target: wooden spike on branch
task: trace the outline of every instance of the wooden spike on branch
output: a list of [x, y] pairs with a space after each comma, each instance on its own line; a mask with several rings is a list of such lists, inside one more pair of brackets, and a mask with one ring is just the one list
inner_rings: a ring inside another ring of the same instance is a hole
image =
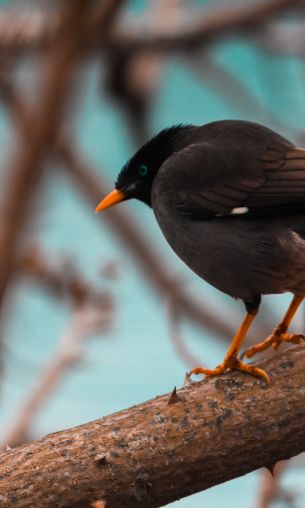
[[195, 383], [178, 391], [179, 400], [174, 404], [168, 404], [169, 394], [164, 395], [104, 418], [67, 430], [48, 435], [40, 440], [0, 453], [0, 507], [28, 508], [35, 506], [53, 507], [58, 505], [62, 508], [88, 506], [97, 501], [105, 503], [107, 508], [144, 508], [160, 507], [180, 498], [208, 488], [280, 460], [289, 458], [305, 450], [305, 402], [304, 379], [305, 345], [301, 344], [286, 351], [270, 360], [261, 362], [261, 366], [271, 375], [272, 383], [269, 387], [263, 380], [253, 378], [243, 373], [231, 372], [207, 381]]

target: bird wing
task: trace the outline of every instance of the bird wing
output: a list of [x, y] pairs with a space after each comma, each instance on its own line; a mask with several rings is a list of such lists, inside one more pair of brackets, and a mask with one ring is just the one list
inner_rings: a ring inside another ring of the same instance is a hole
[[305, 149], [294, 147], [278, 151], [265, 150], [260, 153], [245, 153], [234, 147], [224, 150], [216, 150], [210, 143], [201, 143], [196, 145], [192, 145], [170, 157], [161, 169], [167, 181], [167, 187], [171, 189], [172, 202], [180, 212], [195, 219], [200, 219], [223, 216], [249, 215], [254, 216], [293, 213], [301, 210], [305, 211]]

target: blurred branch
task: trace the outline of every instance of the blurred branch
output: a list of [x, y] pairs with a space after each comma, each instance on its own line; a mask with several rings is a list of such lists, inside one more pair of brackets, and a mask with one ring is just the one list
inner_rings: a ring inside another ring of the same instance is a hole
[[304, 58], [305, 50], [304, 38], [305, 34], [304, 19], [303, 17], [297, 17], [290, 20], [290, 23], [285, 23], [285, 20], [279, 20], [268, 26], [260, 36], [257, 41], [263, 51], [283, 56], [292, 55]]
[[[115, 231], [131, 251], [136, 256], [149, 279], [159, 291], [172, 299], [172, 295], [175, 295], [175, 305], [179, 304], [182, 313], [194, 320], [204, 328], [208, 327], [222, 338], [229, 339], [234, 335], [234, 327], [230, 322], [220, 315], [214, 317], [214, 313], [205, 309], [200, 302], [189, 295], [182, 288], [182, 284], [178, 282], [164, 262], [157, 253], [152, 251], [152, 243], [144, 232], [135, 218], [119, 209], [115, 209], [105, 216], [105, 220], [110, 222], [111, 229]], [[89, 205], [93, 210], [101, 196], [107, 192], [107, 187], [100, 175], [98, 179], [87, 162], [82, 161], [77, 151], [74, 143], [68, 143], [62, 136], [56, 145], [59, 154], [64, 161], [66, 168], [70, 171], [78, 185], [81, 192], [85, 194], [89, 201]], [[24, 137], [31, 128], [31, 119], [28, 106], [21, 96], [13, 82], [3, 72], [0, 76], [0, 97], [13, 116], [16, 126]], [[262, 337], [268, 333], [267, 321], [261, 313], [257, 321], [255, 334], [250, 333], [248, 343], [252, 343], [258, 333]]]
[[61, 259], [61, 263], [57, 269], [51, 264], [50, 259], [41, 252], [38, 247], [33, 247], [25, 252], [21, 257], [18, 263], [17, 271], [21, 275], [26, 275], [42, 286], [56, 297], [68, 297], [75, 307], [80, 307], [90, 305], [104, 309], [104, 310], [113, 311], [113, 303], [108, 293], [102, 291], [89, 284], [76, 269], [73, 264], [72, 260], [65, 260]]
[[101, 3], [97, 2], [97, 6], [91, 11], [88, 21], [87, 29], [90, 34], [91, 30], [95, 31], [99, 34], [99, 38], [103, 43], [107, 34], [112, 31], [119, 10], [127, 0], [110, 0]]
[[8, 429], [2, 440], [2, 447], [8, 444], [15, 446], [23, 442], [37, 413], [45, 403], [67, 372], [80, 362], [83, 356], [82, 343], [88, 336], [94, 333], [104, 333], [108, 330], [112, 320], [112, 315], [109, 311], [109, 308], [104, 309], [100, 306], [97, 308], [89, 307], [75, 313], [59, 341], [58, 347], [53, 356], [43, 368], [40, 375], [24, 400], [18, 408], [17, 413], [9, 424], [4, 427]]
[[296, 494], [291, 492], [286, 489], [282, 488], [280, 484], [280, 480], [284, 472], [288, 468], [292, 461], [281, 461], [275, 465], [272, 476], [270, 472], [264, 469], [261, 473], [261, 481], [258, 494], [257, 508], [271, 508], [272, 504], [276, 501], [283, 501], [287, 507], [291, 507], [296, 506], [294, 502], [297, 496]]
[[[56, 42], [61, 31], [61, 26], [62, 20], [60, 15], [58, 9], [48, 8], [46, 9], [29, 7], [26, 9], [15, 6], [12, 8], [5, 8], [1, 10], [0, 17], [0, 50], [9, 55], [19, 54], [25, 51], [48, 51]], [[80, 24], [85, 28], [87, 42], [91, 41], [91, 46], [93, 42], [100, 44], [111, 30], [118, 11], [125, 2], [125, 0], [109, 0], [94, 6], [92, 2], [87, 2], [88, 8], [85, 17], [81, 13], [76, 26]], [[74, 7], [77, 3], [78, 2], [74, 2]]]
[[6, 196], [6, 201], [4, 205], [4, 215], [6, 219], [2, 225], [0, 240], [0, 305], [1, 305], [6, 287], [17, 258], [17, 249], [20, 242], [34, 192], [34, 184], [41, 166], [47, 148], [53, 141], [72, 80], [72, 75], [83, 40], [83, 19], [87, 13], [89, 3], [85, 0], [75, 0], [72, 7], [67, 8], [62, 20], [60, 33], [57, 42], [49, 56], [50, 61], [43, 89], [32, 118], [31, 129], [28, 133], [27, 140], [23, 140], [21, 148], [18, 152], [11, 171], [12, 176]]
[[[18, 109], [16, 113], [22, 113], [20, 121], [23, 132], [28, 126], [27, 136], [22, 137], [19, 148], [16, 153], [11, 171], [12, 177], [9, 183], [4, 206], [3, 215], [6, 219], [3, 224], [0, 237], [0, 303], [1, 311], [6, 288], [17, 261], [19, 247], [23, 238], [23, 233], [26, 225], [34, 195], [35, 185], [39, 171], [49, 148], [53, 145], [64, 109], [72, 92], [72, 87], [75, 69], [84, 48], [87, 44], [88, 36], [86, 29], [86, 22], [93, 3], [86, 0], [75, 0], [71, 5], [69, 1], [63, 10], [56, 39], [51, 49], [45, 56], [45, 68], [46, 72], [41, 87], [41, 92], [33, 111]], [[122, 0], [109, 1], [103, 6], [103, 16], [100, 16], [100, 27], [108, 34], [108, 27], [112, 22], [118, 8], [122, 4]], [[6, 99], [11, 101], [15, 98], [9, 96], [10, 88], [6, 87]], [[1, 92], [5, 92], [4, 82]]]
[[19, 135], [27, 137], [28, 132], [31, 132], [33, 119], [31, 113], [28, 103], [23, 99], [12, 79], [10, 79], [8, 70], [4, 64], [4, 68], [0, 69], [0, 99], [4, 107], [6, 107], [8, 111], [11, 115], [17, 129]]
[[[104, 87], [103, 90], [120, 105], [128, 123], [129, 128], [136, 146], [144, 144], [150, 136], [150, 116], [152, 104], [160, 84], [166, 58], [158, 53], [147, 50], [134, 52], [127, 48], [123, 47], [119, 50], [106, 52], [105, 57], [101, 62], [101, 74]], [[147, 4], [144, 15], [140, 16], [141, 22], [141, 28], [145, 27], [146, 33], [174, 33], [177, 28], [194, 9], [184, 6], [182, 0], [156, 0]]]
[[118, 43], [126, 47], [132, 48], [136, 51], [144, 48], [152, 50], [165, 51], [194, 49], [231, 35], [239, 33], [246, 30], [252, 30], [276, 15], [288, 10], [305, 7], [304, 0], [266, 0], [246, 5], [238, 4], [233, 7], [231, 2], [229, 8], [224, 5], [218, 8], [214, 8], [209, 11], [205, 8], [202, 18], [197, 14], [195, 26], [190, 29], [189, 26], [174, 34], [167, 35], [163, 34], [159, 35], [157, 33], [148, 37], [144, 35], [134, 34], [127, 37], [122, 36], [122, 41], [118, 38], [111, 41], [114, 48]]
[[[148, 277], [156, 285], [158, 290], [170, 297], [175, 296], [175, 305], [179, 304], [184, 313], [193, 319], [204, 328], [208, 326], [221, 336], [230, 337], [234, 334], [233, 327], [219, 316], [215, 319], [212, 313], [205, 311], [202, 305], [183, 291], [180, 284], [170, 274], [170, 269], [164, 266], [164, 262], [160, 259], [156, 252], [152, 251], [151, 244], [140, 227], [135, 218], [116, 209], [106, 216], [115, 230], [139, 260], [144, 272]], [[62, 138], [57, 145], [58, 152], [72, 176], [76, 180], [81, 192], [85, 193], [90, 207], [95, 208], [97, 202], [106, 191], [106, 184], [102, 181], [101, 177], [97, 178], [88, 164], [83, 162], [76, 152], [76, 148]], [[5, 75], [0, 74], [0, 96], [13, 115], [15, 122], [24, 136], [31, 127], [31, 120], [26, 102], [22, 99], [15, 86]], [[44, 277], [53, 287], [54, 281], [54, 273], [50, 282], [50, 268], [47, 275], [45, 267], [43, 267]], [[36, 273], [42, 271], [41, 260], [35, 259]]]
[[[286, 11], [304, 8], [304, 0], [263, 0], [244, 5], [238, 2], [233, 6], [231, 1], [229, 6], [211, 7], [195, 10], [195, 21], [191, 29], [188, 18], [185, 22], [185, 26], [180, 26], [176, 32], [167, 34], [157, 32], [146, 34], [135, 29], [126, 23], [107, 37], [107, 47], [116, 50], [120, 48], [129, 48], [135, 51], [146, 49], [157, 51], [167, 51], [186, 50], [205, 45], [217, 39], [237, 34], [245, 30], [249, 31], [260, 26], [271, 18]], [[55, 42], [58, 35], [59, 18], [57, 12], [29, 9], [27, 13], [14, 8], [2, 12], [0, 16], [0, 50], [7, 52], [11, 55], [26, 51], [36, 50], [45, 50]], [[90, 35], [90, 49], [97, 49], [100, 44], [100, 35], [103, 31], [103, 5], [96, 7], [87, 21], [87, 30]], [[122, 2], [115, 0], [112, 5], [114, 13]]]
[[[29, 208], [29, 203], [33, 194], [34, 181], [46, 154], [47, 149], [53, 145], [65, 103], [68, 99], [74, 75], [74, 71], [82, 50], [87, 43], [86, 21], [90, 13], [91, 2], [84, 0], [75, 0], [73, 4], [67, 3], [67, 7], [63, 14], [58, 36], [49, 55], [49, 64], [46, 69], [47, 74], [41, 96], [31, 120], [26, 108], [17, 110], [21, 113], [23, 128], [31, 127], [27, 134], [27, 140], [23, 139], [23, 144], [12, 171], [13, 177], [7, 195], [5, 210], [6, 219], [0, 239], [0, 257], [1, 261], [0, 276], [0, 304], [17, 255], [16, 248], [21, 236], [22, 231]], [[104, 3], [99, 16], [101, 28], [107, 33], [115, 15], [124, 0], [115, 0]], [[9, 95], [7, 86], [7, 100], [14, 100]]]
[[245, 474], [256, 469], [296, 455], [305, 449], [305, 402], [304, 379], [305, 346], [301, 345], [260, 364], [271, 374], [274, 381], [270, 386], [243, 373], [231, 372], [214, 379], [191, 385], [172, 394], [167, 394], [104, 418], [75, 428], [55, 433], [23, 446], [0, 453], [0, 499], [3, 506], [25, 507], [34, 506], [55, 507], [87, 506], [97, 501], [104, 502], [108, 508], [143, 507], [160, 507], [183, 497]]

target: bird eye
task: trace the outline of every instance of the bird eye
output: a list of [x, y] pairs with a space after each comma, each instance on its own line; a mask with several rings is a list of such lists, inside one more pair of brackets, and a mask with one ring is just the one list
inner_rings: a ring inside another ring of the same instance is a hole
[[141, 176], [146, 176], [148, 173], [148, 167], [145, 165], [141, 165], [140, 167], [139, 165], [138, 174]]

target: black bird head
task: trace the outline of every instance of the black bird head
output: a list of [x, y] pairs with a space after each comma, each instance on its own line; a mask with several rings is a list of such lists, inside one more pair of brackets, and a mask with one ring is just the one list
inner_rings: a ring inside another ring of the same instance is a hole
[[151, 192], [153, 181], [159, 169], [166, 159], [172, 155], [176, 150], [181, 148], [182, 138], [185, 138], [184, 133], [193, 126], [188, 125], [178, 125], [163, 130], [140, 148], [135, 154], [123, 167], [117, 178], [115, 185], [115, 189], [102, 200], [96, 208], [96, 212], [102, 211], [122, 201], [134, 198], [139, 199], [151, 207]]

